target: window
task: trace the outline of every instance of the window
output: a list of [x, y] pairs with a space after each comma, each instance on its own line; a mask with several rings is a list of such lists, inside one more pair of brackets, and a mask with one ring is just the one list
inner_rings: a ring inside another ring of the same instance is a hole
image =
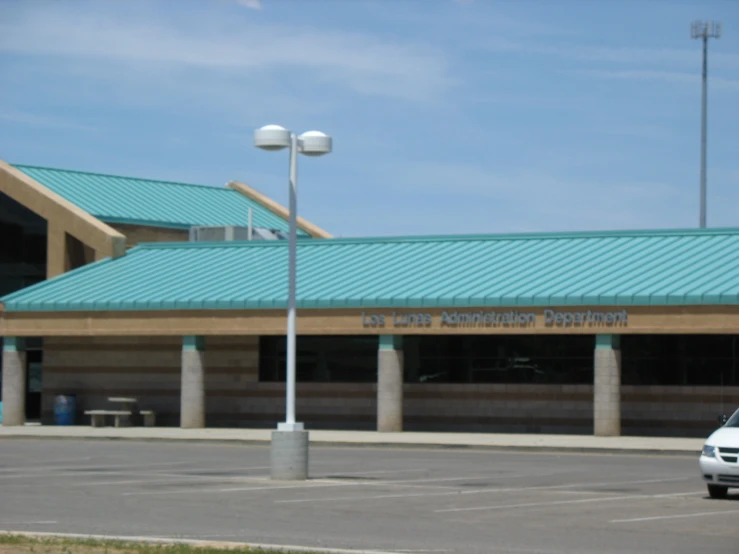
[[471, 336], [418, 336], [406, 337], [404, 341], [406, 382], [469, 383], [528, 383], [591, 384], [593, 379], [593, 356], [594, 340], [593, 336], [513, 335], [475, 335]]
[[622, 383], [629, 385], [676, 385], [701, 386], [706, 385], [721, 386], [739, 386], [739, 371], [737, 371], [737, 335], [624, 335], [621, 340], [622, 346]]
[[[403, 341], [405, 382], [431, 383], [593, 383], [593, 350], [594, 340], [592, 336], [406, 336]], [[378, 337], [331, 336], [327, 337], [303, 336], [297, 338], [296, 378], [300, 382], [359, 382], [374, 383], [377, 379], [377, 361]], [[262, 337], [260, 347], [260, 381], [284, 381], [286, 368], [286, 337]]]
[[[296, 366], [296, 381], [301, 382], [377, 382], [377, 360], [378, 340], [376, 336], [362, 337], [340, 336], [298, 336], [296, 342], [297, 353]], [[286, 337], [262, 337], [260, 341], [260, 381], [284, 382], [286, 378]]]
[[[491, 383], [592, 384], [595, 337], [589, 335], [424, 335], [420, 336], [405, 336], [403, 340], [405, 383]], [[739, 386], [739, 365], [737, 361], [737, 337], [733, 335], [623, 335], [621, 339], [622, 383], [626, 385], [690, 385]], [[297, 341], [297, 380], [302, 382], [376, 383], [378, 336], [298, 336]], [[286, 364], [286, 337], [262, 337], [260, 349], [260, 380], [265, 381], [284, 381]]]
[[47, 225], [45, 220], [6, 195], [0, 193], [0, 256], [0, 297], [44, 280], [46, 276], [46, 253]]

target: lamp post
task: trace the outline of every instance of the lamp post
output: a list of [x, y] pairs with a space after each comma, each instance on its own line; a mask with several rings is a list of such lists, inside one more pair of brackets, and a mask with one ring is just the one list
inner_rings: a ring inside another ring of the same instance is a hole
[[701, 112], [701, 151], [700, 174], [700, 211], [699, 222], [700, 228], [705, 228], [707, 223], [706, 192], [707, 188], [706, 169], [707, 116], [707, 51], [709, 38], [720, 38], [721, 32], [721, 22], [708, 22], [696, 21], [691, 24], [691, 38], [701, 40], [703, 45], [702, 70], [702, 89]]
[[278, 424], [277, 431], [272, 433], [271, 457], [271, 478], [286, 480], [306, 480], [308, 475], [308, 434], [302, 423], [296, 421], [295, 412], [296, 350], [296, 266], [297, 236], [297, 153], [309, 156], [319, 156], [332, 152], [332, 138], [318, 131], [309, 131], [299, 136], [278, 125], [267, 125], [256, 130], [254, 136], [255, 146], [268, 151], [278, 151], [289, 147], [289, 230], [288, 265], [287, 339], [286, 396], [286, 420]]

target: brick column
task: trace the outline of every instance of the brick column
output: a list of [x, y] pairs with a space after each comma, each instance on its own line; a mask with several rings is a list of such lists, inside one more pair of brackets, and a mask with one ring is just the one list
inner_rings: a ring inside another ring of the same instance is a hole
[[377, 431], [382, 432], [399, 432], [403, 430], [403, 362], [402, 337], [383, 335], [379, 337], [378, 364], [377, 411]]
[[12, 337], [5, 337], [3, 342], [2, 375], [2, 426], [21, 426], [25, 424], [26, 395], [26, 361], [25, 342], [22, 338]]
[[185, 336], [183, 339], [181, 377], [181, 428], [205, 428], [205, 391], [204, 336]]
[[64, 228], [52, 222], [49, 222], [47, 233], [47, 280], [62, 274], [69, 270], [66, 234]]
[[618, 335], [597, 335], [594, 356], [594, 435], [599, 436], [621, 436], [621, 361], [620, 340]]

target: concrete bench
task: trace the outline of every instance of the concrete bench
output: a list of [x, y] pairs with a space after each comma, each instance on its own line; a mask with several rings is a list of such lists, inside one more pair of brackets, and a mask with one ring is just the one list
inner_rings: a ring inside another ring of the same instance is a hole
[[119, 427], [130, 426], [131, 422], [130, 419], [133, 412], [126, 410], [88, 410], [83, 413], [91, 416], [91, 423], [93, 427], [104, 427], [106, 416], [113, 416], [115, 427]]

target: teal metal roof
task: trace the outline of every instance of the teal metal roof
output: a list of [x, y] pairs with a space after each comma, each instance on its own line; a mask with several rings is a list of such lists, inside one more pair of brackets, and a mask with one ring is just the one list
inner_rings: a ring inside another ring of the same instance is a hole
[[[248, 208], [253, 208], [253, 226], [283, 231], [288, 231], [288, 222], [242, 194], [229, 188], [144, 179], [24, 165], [13, 165], [17, 169], [97, 218], [107, 223], [132, 224], [187, 229], [192, 226], [248, 225]], [[307, 235], [302, 230], [298, 234]]]
[[[618, 305], [658, 305], [739, 304], [739, 229], [716, 230], [623, 232], [358, 239], [330, 239], [298, 242], [298, 304], [300, 308], [371, 308]], [[286, 307], [287, 241], [259, 241], [228, 243], [154, 243], [139, 245], [119, 259], [100, 261], [2, 298], [8, 311], [218, 309], [269, 309]]]

